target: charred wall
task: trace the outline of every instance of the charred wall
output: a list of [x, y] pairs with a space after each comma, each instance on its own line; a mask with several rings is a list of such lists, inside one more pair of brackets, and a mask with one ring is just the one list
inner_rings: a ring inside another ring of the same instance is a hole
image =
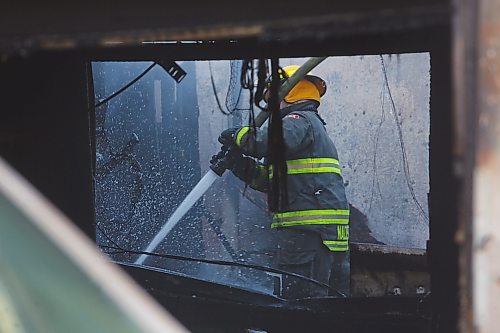
[[0, 99], [1, 103], [0, 122], [0, 155], [4, 158], [85, 231], [88, 235], [93, 235], [94, 210], [91, 165], [91, 136], [88, 103], [88, 63], [79, 57], [61, 57], [53, 55], [23, 58], [13, 58], [9, 61], [0, 63]]

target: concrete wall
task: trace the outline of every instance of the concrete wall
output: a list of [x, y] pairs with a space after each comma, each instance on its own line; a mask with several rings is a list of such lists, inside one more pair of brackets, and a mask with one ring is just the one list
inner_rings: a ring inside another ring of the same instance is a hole
[[[210, 69], [211, 69], [220, 102], [224, 106], [229, 82], [230, 70], [230, 61], [214, 61], [208, 62], [196, 62], [197, 82], [197, 91], [200, 109], [198, 134], [199, 138], [200, 164], [203, 175], [209, 170], [211, 156], [217, 153], [221, 146], [217, 139], [220, 133], [225, 129], [233, 126], [233, 117], [224, 115], [218, 108], [210, 79]], [[222, 231], [234, 249], [240, 249], [239, 238], [239, 230], [236, 226], [238, 209], [239, 194], [238, 189], [232, 186], [230, 173], [226, 172], [220, 180], [216, 181], [203, 197], [204, 205], [213, 217], [217, 219]], [[204, 222], [203, 229], [207, 250], [207, 257], [215, 256], [228, 257], [228, 253], [223, 246], [208, 223]]]
[[[369, 225], [375, 238], [389, 245], [424, 248], [428, 233], [429, 149], [430, 55], [423, 54], [383, 55], [387, 78], [386, 84], [380, 56], [331, 57], [317, 67], [314, 72], [321, 75], [327, 82], [329, 88], [323, 99], [319, 109], [327, 124], [328, 131], [337, 146], [349, 201], [368, 217]], [[282, 66], [291, 63], [301, 63], [301, 61], [284, 60]]]

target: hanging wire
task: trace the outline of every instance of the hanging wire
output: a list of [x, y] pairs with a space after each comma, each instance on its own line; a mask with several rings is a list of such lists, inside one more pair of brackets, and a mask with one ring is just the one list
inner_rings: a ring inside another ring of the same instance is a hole
[[411, 195], [413, 200], [419, 211], [422, 217], [429, 223], [429, 218], [426, 213], [416, 196], [414, 189], [411, 183], [411, 178], [406, 150], [403, 138], [402, 130], [399, 118], [391, 91], [388, 81], [387, 72], [385, 62], [383, 56], [379, 55], [380, 57], [384, 79], [385, 84], [391, 104], [392, 112], [393, 116], [394, 116], [397, 129], [403, 161], [403, 167], [406, 183]]
[[[263, 92], [265, 87], [265, 83], [268, 75], [267, 69], [268, 71], [267, 61], [263, 59], [256, 60], [252, 59], [246, 59], [242, 61], [240, 77], [240, 84], [241, 88], [247, 90], [249, 96], [247, 109], [239, 109], [242, 110], [248, 111], [248, 126], [251, 130], [250, 133], [254, 133], [258, 130], [255, 121], [255, 105], [264, 112], [265, 108], [261, 106], [259, 102], [262, 100]], [[248, 178], [249, 174], [254, 172], [251, 170], [256, 166], [252, 163], [250, 157], [244, 160], [247, 162], [245, 167], [246, 173], [245, 178]], [[249, 184], [245, 183], [245, 186], [242, 192], [242, 196], [246, 196], [246, 191]], [[256, 64], [257, 64], [258, 78], [257, 82], [255, 79]], [[256, 90], [260, 92], [260, 98], [257, 98], [256, 94], [259, 94]], [[254, 163], [259, 163], [258, 159], [253, 159]], [[261, 87], [263, 88], [256, 88]]]
[[127, 84], [109, 96], [94, 105], [94, 108], [97, 108], [104, 104], [105, 104], [114, 98], [119, 95], [127, 89], [138, 81], [157, 65], [158, 64], [154, 62], [135, 78]]
[[94, 222], [94, 225], [107, 240], [116, 247], [120, 248], [121, 250], [121, 246], [110, 237], [104, 230], [98, 222]]
[[[210, 76], [211, 84], [214, 96], [218, 107], [221, 112], [225, 115], [230, 115], [237, 111], [244, 110], [248, 109], [239, 109], [238, 106], [241, 96], [243, 88], [238, 80], [238, 69], [235, 61], [231, 61], [230, 66], [230, 79], [227, 91], [224, 106], [224, 108], [218, 96], [218, 91], [216, 87], [211, 61], [208, 61], [209, 67]], [[239, 91], [235, 100], [235, 96], [234, 92], [238, 84], [239, 86]]]
[[218, 107], [221, 112], [225, 115], [230, 115], [232, 112], [228, 110], [224, 110], [219, 99], [217, 91], [215, 84], [215, 82], [212, 70], [211, 61], [209, 61], [208, 64], [209, 64], [209, 68], [211, 83], [215, 99]]
[[[242, 61], [230, 60], [230, 79], [228, 89], [226, 95], [226, 99], [225, 104], [227, 109], [233, 112], [237, 110], [242, 110], [238, 108], [243, 89], [239, 79], [241, 70], [238, 64]], [[233, 93], [238, 85], [239, 89], [237, 94]]]
[[254, 101], [255, 106], [257, 106], [261, 111], [265, 111], [265, 107], [260, 104], [264, 99], [264, 94], [267, 87], [268, 79], [269, 67], [265, 59], [260, 59], [258, 63], [257, 80], [257, 86], [255, 90]]
[[382, 198], [379, 179], [377, 170], [378, 170], [377, 162], [377, 158], [379, 145], [379, 140], [383, 123], [385, 122], [385, 83], [383, 83], [382, 88], [380, 92], [380, 98], [381, 114], [380, 121], [378, 125], [375, 137], [373, 158], [372, 179], [371, 193], [370, 198], [369, 207], [368, 211], [371, 211], [374, 197], [375, 193], [375, 186], [377, 189], [380, 196]]
[[[245, 59], [242, 63], [240, 78], [240, 85], [242, 89], [248, 90], [249, 95], [248, 106], [248, 125], [252, 130], [255, 134], [256, 128], [255, 120], [254, 99], [254, 59]], [[250, 161], [246, 159], [245, 161], [247, 162], [245, 168], [246, 171], [245, 178], [248, 178], [251, 168]], [[242, 193], [242, 196], [245, 196], [249, 184], [245, 182], [245, 186]]]
[[242, 89], [248, 90], [249, 94], [249, 122], [248, 126], [255, 130], [255, 123], [254, 100], [254, 61], [251, 59], [247, 59], [243, 61], [241, 70], [240, 83]]
[[269, 108], [271, 113], [269, 121], [268, 134], [268, 150], [273, 169], [273, 177], [271, 181], [270, 191], [268, 203], [271, 211], [278, 212], [285, 211], [288, 205], [287, 176], [287, 169], [285, 152], [286, 148], [284, 143], [283, 132], [283, 123], [280, 110], [279, 91], [280, 87], [279, 66], [279, 59], [274, 57], [271, 61], [272, 78], [270, 87]]

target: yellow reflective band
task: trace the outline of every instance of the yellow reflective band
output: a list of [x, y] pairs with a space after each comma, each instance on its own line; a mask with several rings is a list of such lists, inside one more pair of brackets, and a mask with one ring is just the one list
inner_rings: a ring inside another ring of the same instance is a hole
[[343, 252], [348, 251], [349, 248], [348, 241], [340, 241], [326, 240], [322, 242], [328, 247], [330, 251], [339, 252]]
[[308, 225], [334, 224], [341, 225], [349, 225], [349, 210], [337, 209], [326, 209], [324, 210], [309, 210], [278, 213], [273, 216], [274, 221], [271, 225], [272, 228]]
[[345, 252], [349, 250], [349, 247], [348, 246], [342, 247], [327, 246], [329, 247], [327, 248], [331, 251], [336, 252]]
[[307, 225], [314, 225], [335, 224], [339, 224], [346, 225], [349, 223], [349, 219], [314, 219], [310, 220], [302, 220], [294, 221], [278, 222], [274, 222], [271, 224], [271, 228], [284, 227], [298, 226]]
[[298, 211], [279, 213], [274, 215], [272, 219], [280, 219], [290, 217], [299, 217], [317, 215], [344, 215], [348, 216], [349, 214], [349, 210], [333, 209], [328, 210], [324, 209], [326, 210], [308, 210]]
[[347, 240], [345, 241], [329, 241], [327, 240], [322, 242], [326, 245], [348, 245], [348, 241]]
[[[301, 174], [322, 173], [335, 173], [341, 175], [341, 170], [337, 168], [329, 167], [322, 167], [320, 168], [317, 167], [313, 168], [306, 168], [287, 170], [287, 174], [292, 175]], [[273, 173], [271, 169], [269, 172], [269, 179], [273, 179]]]
[[[290, 160], [286, 161], [287, 165], [287, 174], [293, 175], [294, 174], [317, 173], [335, 173], [341, 175], [341, 171], [339, 167], [339, 163], [337, 159], [331, 158], [303, 158], [305, 159]], [[272, 164], [269, 168], [269, 178], [273, 178]]]
[[250, 127], [246, 126], [248, 127], [242, 127], [238, 132], [236, 136], [236, 138], [235, 142], [238, 147], [241, 145], [241, 141], [243, 137], [250, 129]]
[[290, 166], [304, 164], [314, 164], [321, 163], [319, 164], [327, 163], [339, 165], [339, 161], [337, 159], [331, 158], [303, 158], [305, 159], [288, 160], [286, 165]]
[[308, 167], [292, 169], [288, 169], [288, 174], [295, 174], [314, 173], [336, 173], [340, 175], [341, 173], [340, 169], [339, 168], [331, 167], [316, 167], [312, 166], [314, 167]]

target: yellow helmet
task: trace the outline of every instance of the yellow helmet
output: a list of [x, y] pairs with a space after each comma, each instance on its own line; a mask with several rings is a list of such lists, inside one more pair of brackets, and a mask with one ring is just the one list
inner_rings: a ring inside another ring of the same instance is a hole
[[[299, 81], [289, 93], [285, 96], [284, 100], [289, 103], [293, 103], [300, 100], [307, 100], [305, 99], [320, 101], [320, 97], [324, 95], [326, 91], [326, 84], [324, 80], [315, 75], [307, 74], [303, 80]], [[283, 67], [283, 68], [279, 70], [280, 78], [282, 84], [298, 70], [301, 66], [293, 65]], [[264, 92], [264, 100], [267, 102], [269, 95], [269, 91]], [[268, 79], [269, 84], [271, 79]]]
[[[319, 93], [321, 98], [326, 92], [327, 87], [325, 81], [319, 77], [311, 74], [309, 73], [303, 78], [308, 81], [309, 81], [314, 84]], [[292, 76], [300, 67], [301, 66], [295, 65], [289, 65], [291, 66], [286, 66], [282, 68], [283, 72], [280, 69], [280, 78], [285, 80]]]

